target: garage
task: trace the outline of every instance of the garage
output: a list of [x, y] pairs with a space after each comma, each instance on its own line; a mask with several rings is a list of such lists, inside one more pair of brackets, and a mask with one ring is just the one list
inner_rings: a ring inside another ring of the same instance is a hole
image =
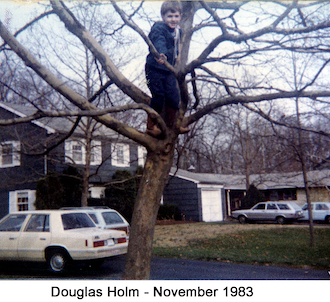
[[223, 221], [223, 212], [221, 198], [221, 193], [220, 189], [201, 189], [201, 193], [202, 213], [202, 221], [207, 222]]
[[224, 221], [227, 217], [227, 212], [225, 198], [225, 192], [223, 184], [210, 174], [199, 174], [181, 170], [177, 170], [170, 178], [164, 190], [163, 200], [165, 204], [170, 204], [177, 205], [183, 217], [186, 221], [198, 221], [209, 222]]

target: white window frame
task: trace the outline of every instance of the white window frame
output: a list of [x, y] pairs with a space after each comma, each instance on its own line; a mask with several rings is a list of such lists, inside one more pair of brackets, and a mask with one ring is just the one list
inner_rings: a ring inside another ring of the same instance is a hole
[[[24, 210], [35, 210], [35, 206], [34, 205], [36, 198], [36, 191], [34, 190], [18, 190], [16, 191], [10, 191], [9, 194], [9, 213], [16, 212], [20, 211], [20, 206], [25, 205], [26, 205], [26, 209]], [[27, 198], [26, 203], [24, 202], [23, 204], [21, 203], [19, 201], [20, 198]]]
[[[5, 141], [0, 143], [0, 168], [4, 168], [11, 167], [20, 166], [21, 162], [21, 155], [20, 157], [21, 146], [19, 141]], [[3, 163], [3, 157], [6, 155], [3, 153], [3, 149], [5, 145], [10, 145], [12, 148], [11, 159], [11, 163]]]
[[[111, 144], [111, 162], [112, 166], [121, 167], [129, 167], [130, 165], [130, 145], [121, 143]], [[122, 152], [122, 158], [119, 158], [118, 153], [118, 152]]]
[[[85, 165], [86, 163], [86, 140], [82, 139], [80, 140], [69, 140], [65, 141], [65, 162], [68, 163], [72, 163], [80, 165]], [[96, 140], [92, 140], [91, 145], [92, 159], [90, 163], [90, 165], [100, 165], [102, 162], [102, 146], [101, 141]], [[79, 160], [74, 160], [73, 155], [74, 157], [74, 147], [76, 146], [80, 146], [81, 148], [81, 159]]]

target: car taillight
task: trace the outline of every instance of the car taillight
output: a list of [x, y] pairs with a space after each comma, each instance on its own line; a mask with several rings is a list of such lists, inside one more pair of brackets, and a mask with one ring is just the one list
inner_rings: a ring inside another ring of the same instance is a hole
[[97, 241], [93, 242], [93, 246], [94, 248], [99, 247], [105, 246], [106, 244], [107, 243], [103, 240], [101, 241]]
[[118, 245], [120, 243], [126, 243], [126, 238], [118, 238], [117, 241]]

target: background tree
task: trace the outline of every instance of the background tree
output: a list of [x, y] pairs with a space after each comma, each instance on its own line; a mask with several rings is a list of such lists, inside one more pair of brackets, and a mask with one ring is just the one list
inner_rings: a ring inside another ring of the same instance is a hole
[[[62, 115], [79, 115], [92, 116], [98, 122], [146, 147], [148, 152], [143, 174], [137, 196], [131, 224], [131, 234], [125, 270], [124, 278], [135, 279], [144, 279], [149, 277], [154, 227], [161, 197], [172, 163], [180, 126], [191, 125], [226, 106], [242, 104], [258, 111], [267, 112], [267, 107], [271, 101], [286, 100], [288, 104], [297, 97], [327, 104], [330, 93], [325, 78], [328, 67], [327, 50], [330, 23], [328, 3], [292, 2], [201, 2], [193, 1], [183, 2], [181, 53], [175, 66], [166, 65], [177, 76], [181, 97], [181, 108], [173, 129], [168, 129], [160, 116], [147, 105], [150, 99], [142, 84], [133, 80], [130, 74], [120, 70], [95, 37], [83, 25], [74, 8], [75, 4], [51, 1], [51, 7], [45, 9], [56, 15], [51, 17], [52, 22], [59, 22], [92, 53], [105, 75], [113, 82], [113, 86], [123, 98], [124, 102], [118, 103], [108, 109], [99, 108], [78, 92], [69, 84], [44, 65], [42, 59], [33, 56], [33, 47], [24, 47], [6, 28], [3, 23], [0, 23], [0, 35], [10, 50], [15, 52], [24, 62], [32, 70], [73, 105], [78, 108], [79, 112], [66, 110]], [[285, 85], [273, 68], [272, 63], [283, 67], [282, 56], [288, 51], [298, 53], [312, 52], [316, 60], [303, 86], [299, 89]], [[129, 4], [112, 1], [112, 5], [122, 20], [122, 29], [129, 28], [146, 42], [155, 56], [160, 57], [147, 37], [142, 20], [151, 20], [141, 18], [146, 10], [139, 9], [148, 5], [134, 2]], [[114, 113], [127, 110], [138, 110], [144, 117], [146, 112], [154, 116], [164, 135], [158, 139], [149, 136], [131, 124], [121, 122]], [[210, 82], [217, 88], [207, 102], [197, 102], [192, 105], [188, 87], [191, 73], [195, 80]], [[249, 84], [244, 73], [247, 69], [253, 77], [253, 85]], [[38, 114], [52, 116], [52, 112], [42, 112]], [[90, 5], [109, 5], [96, 2]], [[195, 38], [199, 43], [194, 44]], [[63, 27], [62, 34], [66, 32]], [[141, 22], [141, 26], [136, 25]]]
[[65, 169], [62, 174], [52, 172], [42, 178], [37, 182], [36, 191], [36, 198], [35, 205], [36, 209], [58, 209], [62, 207], [72, 207], [81, 205], [81, 193], [82, 195], [81, 176], [79, 171], [71, 167]]
[[136, 184], [136, 179], [133, 174], [129, 171], [125, 170], [117, 170], [113, 176], [113, 180], [111, 184], [106, 188], [105, 193], [106, 202], [108, 206], [117, 210], [130, 222], [132, 218], [133, 209], [137, 191]]

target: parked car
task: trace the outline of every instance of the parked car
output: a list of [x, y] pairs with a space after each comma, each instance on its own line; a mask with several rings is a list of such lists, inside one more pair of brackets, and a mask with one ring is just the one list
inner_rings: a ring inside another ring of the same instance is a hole
[[47, 262], [51, 271], [59, 273], [64, 271], [71, 262], [77, 260], [86, 261], [92, 264], [101, 264], [104, 259], [116, 255], [126, 254], [128, 244], [125, 232], [114, 230], [105, 230], [98, 228], [88, 214], [81, 211], [45, 210], [38, 211], [28, 211], [13, 213], [9, 214], [0, 220], [0, 260], [44, 261]]
[[72, 207], [74, 208], [67, 207], [63, 208], [63, 210], [80, 210], [86, 212], [93, 220], [96, 225], [101, 228], [105, 229], [109, 229], [120, 230], [125, 231], [127, 235], [127, 239], [129, 238], [130, 226], [126, 220], [120, 213], [115, 210], [108, 207]]
[[[313, 220], [316, 221], [322, 221], [326, 223], [330, 224], [330, 202], [314, 202], [311, 204], [312, 208], [312, 212]], [[304, 220], [309, 220], [308, 205], [309, 204], [305, 204], [302, 208], [303, 212], [303, 217], [298, 220], [306, 221]]]
[[283, 224], [288, 221], [293, 221], [303, 217], [303, 213], [301, 208], [297, 204], [293, 202], [262, 202], [255, 205], [252, 209], [232, 211], [232, 217], [238, 219], [240, 223], [245, 223], [249, 221], [275, 221], [279, 224]]

